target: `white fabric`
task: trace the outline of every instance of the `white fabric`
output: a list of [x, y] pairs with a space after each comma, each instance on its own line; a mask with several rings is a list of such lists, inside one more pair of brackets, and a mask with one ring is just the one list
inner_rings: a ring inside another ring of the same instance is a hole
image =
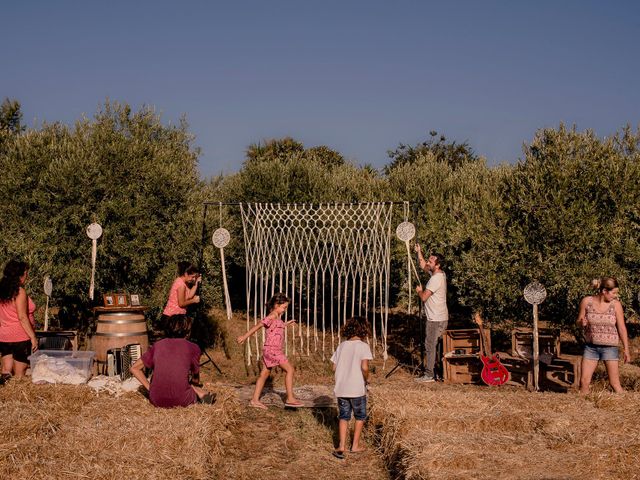
[[86, 383], [88, 371], [86, 371], [82, 368], [78, 368], [60, 358], [53, 357], [43, 354], [38, 356], [31, 374], [33, 383], [54, 383], [71, 384], [76, 385]]
[[342, 397], [351, 398], [360, 397], [366, 394], [365, 382], [361, 368], [361, 364], [362, 360], [372, 360], [372, 354], [368, 344], [360, 340], [348, 340], [339, 344], [331, 359], [336, 366], [335, 375], [335, 385], [334, 392], [337, 397]]
[[438, 272], [432, 275], [425, 288], [433, 293], [424, 303], [425, 308], [428, 321], [440, 322], [441, 321], [448, 321], [448, 310], [446, 301], [447, 291], [446, 276], [444, 272]]

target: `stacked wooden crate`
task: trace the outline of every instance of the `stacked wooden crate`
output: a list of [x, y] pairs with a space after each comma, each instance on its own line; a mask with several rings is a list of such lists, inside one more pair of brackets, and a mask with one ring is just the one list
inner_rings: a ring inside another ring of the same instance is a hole
[[[445, 383], [481, 383], [480, 375], [482, 370], [482, 363], [480, 359], [481, 346], [480, 339], [480, 331], [477, 329], [460, 329], [456, 330], [446, 330], [443, 336], [443, 370]], [[490, 350], [490, 339], [485, 339], [486, 350]]]
[[[578, 388], [580, 379], [581, 356], [561, 354], [560, 331], [556, 329], [542, 328], [539, 331], [539, 354], [540, 366], [539, 385], [542, 389], [564, 391], [573, 388]], [[511, 355], [501, 355], [502, 362], [511, 373], [511, 384], [525, 386], [530, 389], [534, 388], [533, 377], [532, 351], [533, 347], [533, 330], [529, 328], [517, 328], [512, 331], [512, 350]]]

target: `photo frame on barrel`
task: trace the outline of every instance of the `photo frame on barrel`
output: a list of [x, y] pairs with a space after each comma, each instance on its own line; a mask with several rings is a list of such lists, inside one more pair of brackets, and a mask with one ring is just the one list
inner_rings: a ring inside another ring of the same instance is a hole
[[116, 300], [115, 306], [120, 307], [125, 307], [129, 306], [129, 300], [127, 295], [125, 294], [116, 294], [115, 297], [115, 302]]
[[133, 306], [140, 306], [140, 299], [138, 294], [131, 294], [130, 297], [130, 305]]
[[103, 296], [104, 306], [107, 307], [112, 307], [116, 306], [116, 300], [114, 295], [112, 294], [106, 294], [104, 295]]

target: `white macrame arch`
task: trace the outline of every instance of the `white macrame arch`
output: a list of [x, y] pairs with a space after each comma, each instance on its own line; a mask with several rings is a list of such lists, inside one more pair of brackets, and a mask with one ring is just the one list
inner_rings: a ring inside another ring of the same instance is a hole
[[[389, 308], [391, 222], [394, 203], [379, 203], [337, 204], [289, 204], [255, 203], [240, 204], [243, 226], [246, 260], [247, 329], [266, 316], [265, 305], [270, 296], [277, 292], [284, 292], [292, 301], [286, 315], [299, 321], [293, 330], [293, 342], [286, 341], [286, 347], [307, 354], [321, 349], [324, 360], [327, 346], [334, 350], [340, 340], [339, 328], [352, 316], [363, 316], [371, 320], [372, 332], [371, 345], [375, 357], [379, 340], [383, 359], [387, 359], [387, 327]], [[252, 356], [259, 357], [261, 339], [256, 335], [253, 345], [247, 341], [247, 359], [250, 364]]]

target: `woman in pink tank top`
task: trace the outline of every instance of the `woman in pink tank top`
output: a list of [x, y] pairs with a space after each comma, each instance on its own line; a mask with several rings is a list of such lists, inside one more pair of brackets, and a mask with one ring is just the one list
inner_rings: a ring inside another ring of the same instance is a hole
[[618, 343], [622, 340], [624, 351], [624, 362], [631, 362], [627, 333], [622, 306], [618, 299], [618, 281], [613, 277], [603, 277], [593, 281], [592, 285], [597, 291], [597, 295], [584, 297], [581, 302], [577, 323], [584, 329], [585, 345], [583, 356], [580, 388], [580, 392], [585, 394], [589, 392], [591, 379], [599, 361], [604, 361], [610, 385], [617, 394], [624, 391], [620, 384], [619, 373], [619, 358]]
[[169, 318], [174, 315], [185, 315], [187, 311], [186, 307], [192, 304], [196, 304], [200, 302], [200, 298], [196, 293], [199, 284], [201, 280], [197, 267], [188, 262], [178, 262], [178, 276], [174, 281], [171, 287], [167, 303], [162, 313], [161, 322], [163, 328], [167, 327]]
[[16, 377], [23, 377], [28, 365], [28, 356], [37, 349], [37, 341], [34, 328], [35, 324], [34, 317], [35, 305], [31, 299], [27, 296], [24, 285], [28, 277], [28, 266], [25, 262], [10, 260], [5, 266], [3, 276], [0, 280], [0, 355], [2, 355], [2, 382], [6, 381], [12, 374]]

